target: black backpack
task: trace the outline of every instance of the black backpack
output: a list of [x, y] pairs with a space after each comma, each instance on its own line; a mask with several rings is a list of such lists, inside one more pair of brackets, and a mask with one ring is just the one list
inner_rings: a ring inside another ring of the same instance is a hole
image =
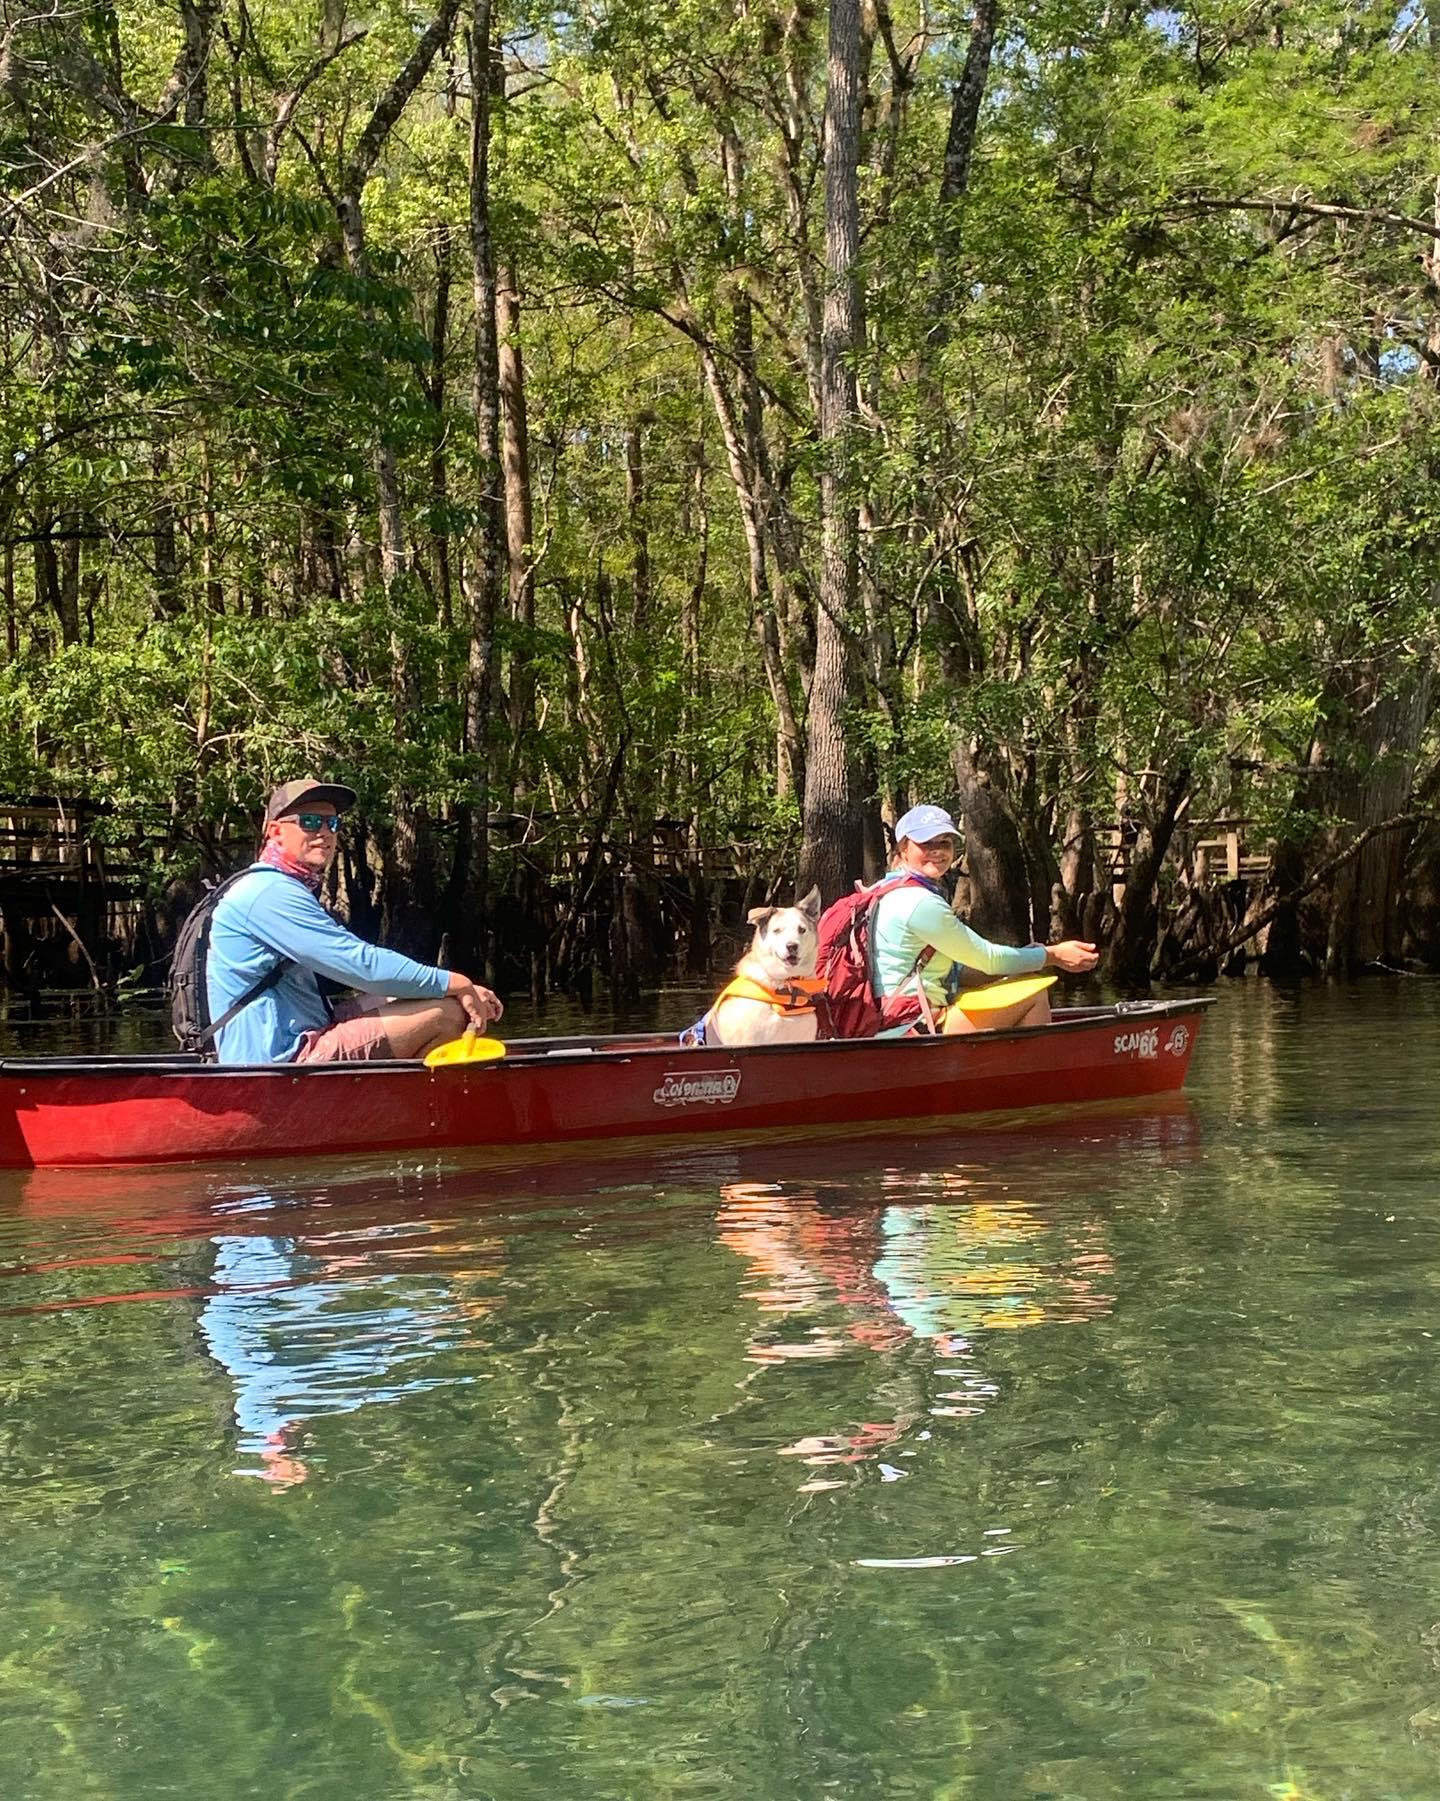
[[293, 959], [281, 958], [266, 974], [212, 1023], [209, 1016], [207, 977], [208, 956], [214, 912], [220, 900], [233, 885], [254, 871], [249, 867], [210, 887], [186, 918], [177, 935], [168, 987], [173, 1031], [183, 1050], [213, 1054], [213, 1042], [221, 1030], [241, 1011], [273, 987], [293, 964]]

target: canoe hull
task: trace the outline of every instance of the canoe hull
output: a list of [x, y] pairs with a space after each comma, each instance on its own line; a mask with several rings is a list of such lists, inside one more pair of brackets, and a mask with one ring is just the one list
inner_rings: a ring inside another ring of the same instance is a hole
[[0, 1166], [22, 1168], [164, 1163], [566, 1142], [638, 1135], [709, 1133], [959, 1115], [983, 1111], [1149, 1096], [1181, 1088], [1208, 1001], [1200, 1000], [1063, 1012], [1052, 1027], [954, 1038], [691, 1050], [655, 1037], [541, 1041], [513, 1045], [504, 1060], [430, 1070], [413, 1063], [250, 1068], [203, 1066], [180, 1058], [68, 1059], [0, 1063]]

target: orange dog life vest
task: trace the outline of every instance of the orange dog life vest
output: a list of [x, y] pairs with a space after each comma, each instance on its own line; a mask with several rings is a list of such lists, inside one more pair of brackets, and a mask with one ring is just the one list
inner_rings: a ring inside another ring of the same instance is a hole
[[[700, 1048], [706, 1046], [708, 1030], [720, 1007], [729, 998], [740, 998], [761, 1002], [771, 1006], [783, 1017], [796, 1017], [815, 1011], [816, 999], [827, 992], [826, 980], [819, 976], [795, 978], [773, 990], [750, 977], [737, 975], [729, 983], [706, 1014], [679, 1035], [679, 1043], [686, 1048]], [[820, 1026], [823, 1030], [825, 1022], [821, 1015]]]
[[784, 1017], [793, 1017], [813, 1010], [816, 997], [826, 992], [826, 981], [820, 977], [798, 977], [774, 990], [747, 976], [737, 975], [722, 992], [710, 1010], [712, 1016], [728, 998], [740, 998], [767, 1003]]

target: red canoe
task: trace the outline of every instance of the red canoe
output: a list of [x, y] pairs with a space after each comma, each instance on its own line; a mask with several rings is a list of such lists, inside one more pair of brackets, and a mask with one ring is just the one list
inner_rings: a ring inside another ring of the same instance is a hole
[[651, 1035], [518, 1041], [501, 1060], [429, 1070], [417, 1062], [306, 1066], [222, 1067], [181, 1055], [0, 1060], [0, 1168], [164, 1163], [561, 1142], [635, 1135], [708, 1133], [882, 1120], [944, 1117], [989, 1110], [1146, 1096], [1181, 1088], [1207, 999], [1059, 1010], [1051, 1027], [948, 1038], [842, 1041], [799, 1046], [680, 1049], [674, 1038]]

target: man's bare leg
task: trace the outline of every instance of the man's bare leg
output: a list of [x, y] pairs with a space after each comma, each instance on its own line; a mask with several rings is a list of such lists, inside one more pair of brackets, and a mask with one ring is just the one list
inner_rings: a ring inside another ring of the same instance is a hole
[[385, 1001], [364, 1008], [383, 1023], [392, 1057], [399, 1059], [420, 1059], [439, 1046], [460, 1037], [469, 1022], [460, 1001], [445, 996], [437, 1000]]

